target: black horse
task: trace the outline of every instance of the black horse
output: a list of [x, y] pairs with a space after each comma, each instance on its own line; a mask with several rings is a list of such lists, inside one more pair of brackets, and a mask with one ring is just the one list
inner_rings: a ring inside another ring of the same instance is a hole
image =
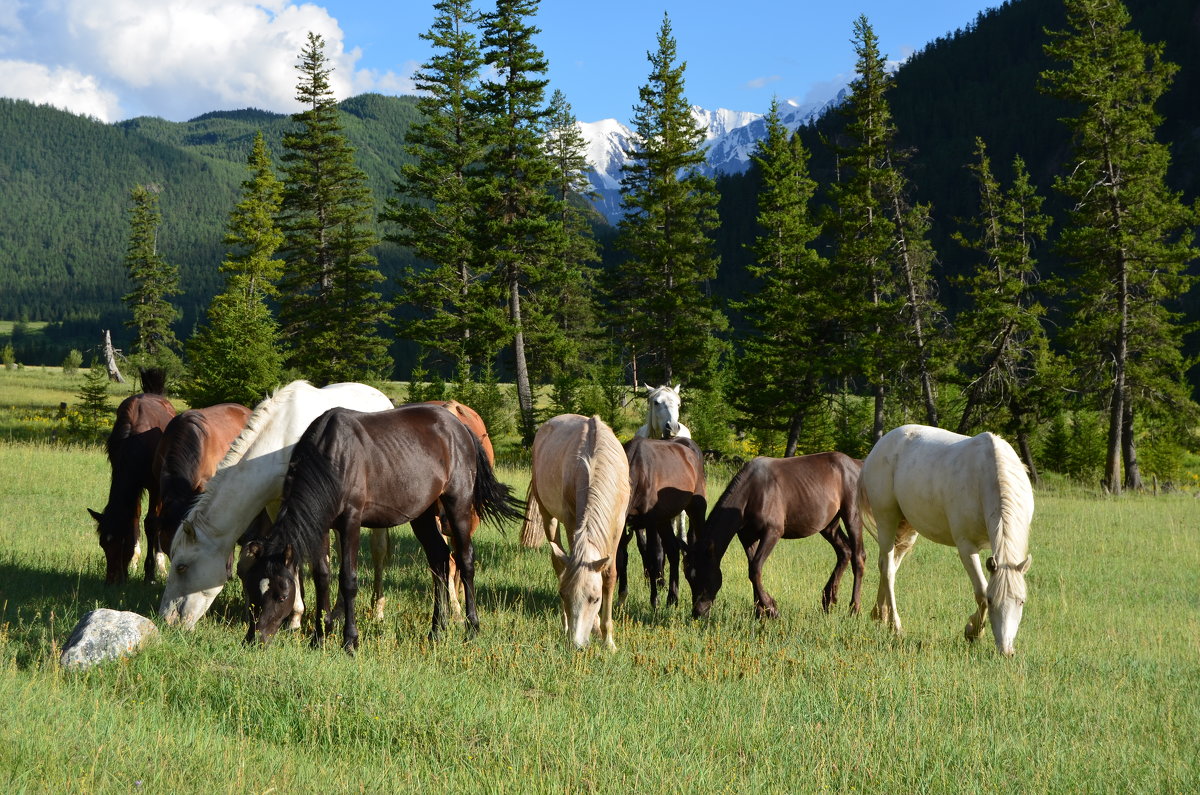
[[352, 653], [359, 643], [353, 604], [358, 591], [357, 560], [361, 527], [384, 528], [411, 522], [413, 531], [423, 547], [436, 582], [431, 634], [436, 635], [445, 627], [450, 550], [437, 525], [440, 510], [463, 584], [466, 618], [470, 632], [478, 629], [473, 578], [474, 556], [471, 540], [474, 514], [496, 523], [504, 518], [523, 519], [523, 505], [496, 478], [478, 438], [445, 407], [419, 404], [369, 414], [343, 408], [332, 408], [317, 418], [304, 433], [293, 451], [284, 485], [281, 509], [269, 536], [246, 543], [238, 567], [248, 601], [250, 624], [246, 641], [269, 640], [292, 611], [301, 563], [308, 562], [313, 572], [317, 601], [313, 644], [320, 645], [332, 627], [329, 598], [328, 528], [337, 529], [340, 543], [339, 596], [346, 607], [342, 646]]

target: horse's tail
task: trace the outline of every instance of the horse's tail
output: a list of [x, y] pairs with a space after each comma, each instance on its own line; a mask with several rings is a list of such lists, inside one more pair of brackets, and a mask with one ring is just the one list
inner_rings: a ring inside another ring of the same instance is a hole
[[502, 521], [506, 519], [519, 520], [523, 518], [525, 507], [522, 501], [513, 496], [511, 488], [498, 480], [485, 452], [480, 439], [474, 433], [470, 433], [474, 445], [476, 457], [476, 473], [473, 503], [477, 515], [490, 522], [502, 532], [504, 532]]
[[538, 548], [546, 540], [541, 509], [534, 493], [534, 485], [532, 480], [526, 497], [526, 508], [520, 541], [522, 547], [531, 548]]
[[[860, 518], [863, 527], [877, 542], [878, 538], [875, 520], [866, 489], [866, 481], [864, 477], [864, 472], [860, 469], [857, 485], [857, 505]], [[866, 469], [864, 461], [862, 469]]]

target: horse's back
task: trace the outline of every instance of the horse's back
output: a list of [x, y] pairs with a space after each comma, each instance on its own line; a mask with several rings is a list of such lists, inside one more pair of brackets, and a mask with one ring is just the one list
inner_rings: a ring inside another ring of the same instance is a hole
[[575, 414], [563, 414], [550, 419], [541, 425], [535, 435], [532, 458], [532, 482], [535, 495], [540, 505], [559, 521], [574, 526], [578, 512], [582, 509], [587, 488], [597, 466], [620, 482], [618, 489], [624, 492], [622, 512], [628, 504], [629, 482], [627, 458], [624, 449], [610, 428], [597, 417], [590, 418]]
[[[629, 515], [650, 514], [662, 501], [663, 494], [673, 496], [666, 509], [674, 514], [680, 512], [693, 495], [706, 496], [706, 487], [702, 452], [690, 438], [677, 437], [666, 440], [635, 437], [623, 445], [629, 464], [630, 492]], [[677, 511], [675, 503], [680, 503]]]

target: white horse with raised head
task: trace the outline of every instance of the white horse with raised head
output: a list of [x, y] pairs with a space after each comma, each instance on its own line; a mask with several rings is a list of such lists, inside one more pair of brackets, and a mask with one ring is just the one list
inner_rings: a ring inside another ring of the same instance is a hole
[[681, 385], [662, 385], [656, 388], [646, 384], [642, 384], [648, 399], [648, 414], [646, 422], [636, 430], [635, 436], [646, 438], [667, 439], [678, 437], [691, 438], [690, 430], [679, 421], [681, 402]]
[[[617, 546], [624, 527], [630, 495], [629, 467], [625, 452], [612, 430], [598, 417], [587, 418], [576, 414], [563, 414], [544, 422], [536, 433], [532, 449], [532, 472], [521, 542], [526, 546], [538, 546], [542, 536], [549, 540], [553, 565], [558, 579], [564, 632], [577, 649], [586, 647], [597, 623], [607, 648], [614, 649], [612, 606], [617, 577], [616, 560]], [[561, 545], [561, 529], [565, 527], [570, 544], [569, 554]]]
[[[390, 399], [377, 389], [360, 383], [338, 383], [319, 389], [304, 381], [293, 381], [259, 404], [213, 476], [204, 492], [185, 516], [172, 544], [170, 555], [171, 565], [159, 612], [169, 624], [180, 624], [190, 630], [207, 611], [231, 574], [231, 555], [240, 536], [264, 508], [273, 520], [279, 510], [283, 484], [293, 447], [312, 421], [333, 406], [368, 411], [393, 409]], [[384, 556], [375, 550], [381, 540], [386, 550], [386, 529], [371, 537], [375, 561], [377, 597]], [[298, 612], [292, 624], [298, 623]]]
[[[964, 634], [969, 641], [982, 636], [984, 616], [988, 614], [998, 652], [1011, 656], [1026, 597], [1025, 573], [1029, 570], [1028, 535], [1034, 509], [1033, 492], [1024, 466], [1006, 440], [987, 432], [971, 437], [928, 426], [904, 424], [881, 437], [863, 463], [859, 484], [860, 509], [875, 520], [879, 550], [880, 585], [873, 615], [900, 633], [902, 629], [896, 606], [894, 580], [899, 565], [920, 534], [940, 544], [956, 547], [972, 586], [977, 608], [966, 624]], [[985, 578], [978, 554], [983, 547], [993, 550], [988, 562], [991, 579]]]

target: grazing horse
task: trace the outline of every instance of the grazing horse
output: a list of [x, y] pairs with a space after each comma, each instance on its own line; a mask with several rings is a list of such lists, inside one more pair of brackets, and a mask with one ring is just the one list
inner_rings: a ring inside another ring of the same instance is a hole
[[720, 497], [704, 525], [685, 550], [685, 574], [693, 593], [693, 617], [706, 616], [722, 584], [721, 560], [735, 533], [746, 551], [757, 616], [777, 617], [777, 604], [762, 586], [763, 565], [779, 539], [805, 538], [819, 533], [835, 548], [836, 564], [822, 592], [822, 606], [827, 612], [837, 600], [838, 585], [848, 563], [852, 565], [854, 581], [850, 611], [858, 612], [865, 557], [862, 539], [862, 525], [856, 499], [861, 463], [837, 451], [787, 458], [756, 457], [741, 468]]
[[[989, 614], [997, 651], [1006, 656], [1012, 655], [1026, 597], [1025, 573], [1029, 570], [1028, 536], [1034, 508], [1033, 492], [1024, 466], [1006, 440], [987, 432], [971, 437], [923, 425], [903, 425], [887, 433], [875, 445], [864, 462], [860, 484], [860, 502], [865, 513], [873, 515], [878, 535], [880, 580], [874, 616], [899, 632], [903, 631], [896, 607], [894, 580], [900, 563], [920, 534], [939, 544], [955, 546], [972, 585], [977, 609], [967, 622], [963, 635], [971, 642], [982, 635], [984, 614]], [[991, 578], [985, 580], [978, 552], [988, 546], [993, 552], [987, 563]]]
[[[231, 575], [232, 554], [236, 543], [264, 509], [273, 517], [278, 513], [284, 478], [294, 445], [311, 422], [330, 407], [343, 406], [365, 411], [377, 411], [393, 408], [390, 399], [376, 388], [356, 383], [333, 384], [319, 389], [303, 381], [292, 382], [259, 404], [201, 495], [186, 515], [172, 543], [170, 569], [159, 612], [169, 624], [180, 624], [190, 630], [204, 614]], [[292, 624], [299, 626], [299, 614], [295, 616]]]
[[[690, 429], [679, 421], [681, 405], [681, 384], [652, 387], [648, 384], [642, 384], [647, 396], [647, 421], [635, 431], [635, 437], [641, 438], [668, 439], [678, 437], [691, 438]], [[673, 524], [676, 538], [680, 543], [684, 540], [688, 527], [687, 513], [680, 513], [674, 520]], [[640, 529], [637, 533], [639, 551], [647, 550], [647, 540], [645, 531]], [[651, 551], [655, 556], [659, 553]]]
[[332, 627], [329, 600], [328, 532], [337, 529], [340, 546], [339, 596], [344, 602], [343, 648], [352, 653], [359, 645], [354, 606], [357, 590], [357, 557], [361, 527], [385, 528], [410, 522], [424, 549], [436, 582], [431, 635], [445, 629], [449, 550], [437, 526], [439, 511], [446, 519], [455, 557], [463, 581], [466, 616], [470, 632], [478, 629], [473, 579], [474, 555], [470, 536], [473, 513], [498, 523], [504, 518], [522, 518], [521, 505], [496, 478], [478, 438], [447, 410], [436, 406], [416, 404], [372, 414], [334, 407], [315, 420], [297, 443], [288, 468], [279, 515], [267, 538], [246, 543], [238, 568], [247, 596], [250, 624], [246, 640], [268, 642], [293, 609], [300, 564], [307, 561], [314, 576], [317, 606], [313, 644], [320, 645]]
[[[616, 580], [615, 554], [624, 525], [630, 495], [629, 466], [623, 449], [612, 430], [599, 418], [564, 413], [543, 423], [536, 433], [532, 450], [532, 472], [521, 542], [526, 546], [537, 546], [542, 535], [549, 540], [562, 608], [563, 627], [569, 641], [581, 649], [586, 647], [597, 621], [607, 648], [614, 650], [612, 609]], [[560, 545], [560, 528], [564, 526], [571, 542], [569, 555]]]
[[191, 504], [203, 491], [233, 442], [244, 428], [252, 412], [249, 408], [236, 403], [223, 403], [214, 406], [187, 410], [174, 417], [167, 426], [154, 456], [153, 476], [158, 485], [158, 524], [157, 551], [165, 552], [170, 550], [174, 534]]
[[106, 561], [106, 583], [110, 584], [127, 581], [129, 567], [139, 553], [139, 524], [142, 491], [149, 491], [149, 505], [144, 523], [148, 551], [145, 562], [145, 582], [153, 582], [158, 561], [154, 552], [156, 548], [157, 520], [154, 510], [158, 502], [158, 484], [151, 474], [155, 451], [168, 424], [176, 413], [170, 401], [160, 394], [142, 393], [127, 398], [118, 406], [114, 425], [105, 445], [112, 473], [107, 505], [100, 513], [88, 508], [89, 514], [96, 520], [99, 539]]
[[630, 538], [636, 536], [650, 587], [650, 605], [657, 607], [658, 584], [663, 579], [664, 549], [670, 561], [667, 607], [678, 602], [679, 559], [680, 547], [672, 530], [672, 521], [685, 511], [693, 526], [698, 527], [704, 523], [707, 504], [703, 456], [698, 446], [689, 438], [678, 437], [666, 440], [635, 437], [624, 445], [629, 464], [630, 498], [626, 519], [627, 529], [620, 542], [617, 554], [618, 580], [618, 605], [624, 602], [627, 589], [627, 549]]

